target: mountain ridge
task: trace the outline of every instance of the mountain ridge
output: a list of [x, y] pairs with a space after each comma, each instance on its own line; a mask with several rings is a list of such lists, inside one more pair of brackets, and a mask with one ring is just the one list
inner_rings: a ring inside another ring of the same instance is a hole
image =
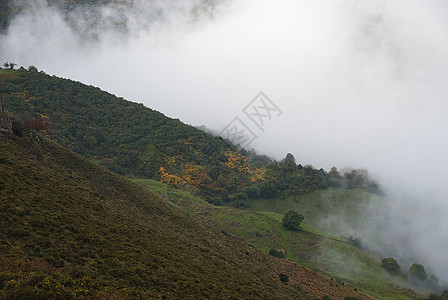
[[132, 102], [114, 96], [97, 88], [69, 80], [47, 75], [32, 68], [28, 71], [23, 68], [19, 70], [0, 70], [0, 75], [7, 110], [21, 120], [47, 118], [51, 125], [47, 133], [53, 139], [65, 147], [100, 163], [115, 172], [124, 175], [155, 179], [172, 185], [188, 189], [215, 202], [230, 202], [234, 205], [246, 205], [234, 200], [235, 195], [243, 193], [248, 197], [272, 198], [276, 195], [283, 197], [296, 194], [303, 194], [332, 187], [361, 188], [373, 193], [381, 193], [381, 188], [364, 170], [355, 170], [341, 175], [336, 167], [328, 172], [308, 165], [297, 164], [293, 155], [288, 153], [282, 161], [278, 162], [266, 156], [240, 149], [229, 142], [174, 119], [168, 118], [161, 113]]

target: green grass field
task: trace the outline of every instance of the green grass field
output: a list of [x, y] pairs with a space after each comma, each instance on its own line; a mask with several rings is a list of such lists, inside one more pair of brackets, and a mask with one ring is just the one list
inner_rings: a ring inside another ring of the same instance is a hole
[[[215, 227], [227, 234], [240, 239], [267, 253], [272, 249], [283, 249], [285, 253], [285, 258], [318, 271], [335, 280], [335, 284], [343, 284], [352, 288], [360, 290], [380, 299], [415, 299], [419, 297], [408, 289], [413, 288], [405, 277], [392, 276], [382, 269], [380, 258], [349, 245], [346, 238], [329, 233], [310, 224], [313, 217], [322, 217], [319, 210], [332, 209], [332, 203], [327, 203], [326, 199], [343, 200], [342, 206], [356, 201], [361, 205], [352, 207], [353, 211], [362, 209], [363, 201], [370, 200], [371, 195], [361, 191], [333, 190], [318, 192], [296, 199], [282, 200], [278, 199], [262, 200], [254, 200], [250, 202], [251, 209], [241, 210], [226, 206], [213, 206], [203, 200], [184, 191], [180, 191], [156, 181], [139, 179], [133, 181], [144, 185], [163, 197], [167, 197], [172, 204], [194, 213], [211, 226]], [[306, 223], [302, 223], [302, 231], [296, 232], [285, 230], [280, 222], [284, 212], [292, 208], [304, 214]], [[374, 195], [376, 201], [386, 201], [386, 199]]]

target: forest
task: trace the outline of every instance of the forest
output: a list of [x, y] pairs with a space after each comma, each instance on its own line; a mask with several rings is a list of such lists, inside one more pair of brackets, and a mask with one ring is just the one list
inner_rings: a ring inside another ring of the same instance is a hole
[[377, 182], [369, 177], [368, 170], [351, 170], [341, 174], [335, 166], [328, 172], [323, 169], [317, 169], [309, 164], [303, 165], [297, 162], [293, 154], [288, 153], [283, 160], [277, 161], [265, 155], [261, 155], [252, 150], [241, 149], [220, 137], [214, 136], [190, 125], [186, 125], [179, 120], [169, 118], [157, 111], [112, 95], [97, 88], [77, 82], [48, 75], [32, 66], [27, 69], [12, 70], [8, 69], [1, 70], [0, 77], [6, 108], [11, 115], [16, 129], [29, 122], [45, 123], [45, 133], [68, 149], [102, 164], [116, 173], [130, 177], [154, 179], [190, 191], [207, 199], [210, 203], [219, 204], [229, 203], [236, 206], [246, 207], [248, 198], [260, 198], [287, 197], [335, 187], [350, 189], [361, 188], [371, 193], [382, 195], [381, 188]]

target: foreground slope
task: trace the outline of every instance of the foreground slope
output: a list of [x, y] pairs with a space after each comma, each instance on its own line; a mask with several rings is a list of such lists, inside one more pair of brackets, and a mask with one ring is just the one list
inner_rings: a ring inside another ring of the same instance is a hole
[[[254, 200], [249, 203], [253, 206], [244, 210], [223, 206], [214, 206], [209, 204], [202, 199], [186, 192], [174, 189], [162, 183], [151, 180], [137, 179], [132, 181], [142, 184], [168, 200], [174, 205], [196, 215], [218, 230], [222, 230], [231, 236], [237, 237], [268, 254], [271, 249], [283, 249], [285, 258], [311, 268], [334, 279], [334, 284], [342, 284], [346, 287], [367, 293], [379, 299], [422, 299], [418, 294], [424, 295], [433, 292], [420, 287], [404, 276], [388, 274], [381, 266], [381, 259], [373, 254], [354, 246], [345, 238], [332, 235], [308, 224], [315, 223], [311, 218], [305, 218], [301, 231], [286, 230], [281, 223], [283, 215], [273, 212], [278, 201], [278, 209], [287, 208], [288, 202], [280, 199], [272, 200]], [[328, 193], [332, 192], [336, 195], [342, 194], [346, 197], [352, 194], [352, 197], [363, 192], [354, 190], [329, 190]], [[320, 199], [315, 197], [316, 202]], [[341, 201], [343, 205], [348, 204]]]
[[[144, 188], [108, 171], [36, 134], [25, 133], [21, 139], [10, 134], [0, 136], [0, 231], [0, 297], [32, 297], [41, 298], [61, 296], [87, 296], [98, 297], [105, 295], [182, 298], [283, 298], [287, 299], [342, 295], [355, 295], [352, 291], [340, 286], [332, 286], [330, 280], [309, 270], [287, 261], [267, 256], [247, 245], [214, 230], [191, 215], [183, 212]], [[289, 283], [282, 283], [279, 279], [279, 273], [289, 275]], [[363, 294], [357, 293], [357, 298], [365, 298]]]

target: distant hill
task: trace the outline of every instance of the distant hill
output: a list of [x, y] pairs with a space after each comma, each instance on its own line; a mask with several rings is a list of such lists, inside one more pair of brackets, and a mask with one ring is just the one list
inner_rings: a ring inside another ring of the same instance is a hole
[[15, 117], [16, 123], [45, 118], [51, 123], [47, 134], [60, 144], [77, 153], [98, 162], [117, 173], [130, 176], [155, 179], [171, 185], [187, 189], [208, 198], [212, 203], [229, 202], [242, 207], [247, 206], [245, 198], [271, 198], [275, 196], [285, 197], [298, 194], [304, 194], [333, 187], [354, 188], [361, 188], [374, 193], [382, 193], [379, 185], [368, 177], [366, 171], [356, 170], [342, 175], [335, 167], [330, 172], [307, 165], [296, 164], [295, 158], [289, 153], [280, 163], [265, 156], [241, 150], [220, 138], [166, 116], [142, 105], [128, 101], [94, 87], [77, 82], [48, 75], [33, 68], [28, 71], [23, 68], [19, 70], [0, 70], [0, 83], [7, 110]]
[[[24, 131], [22, 138], [9, 133], [0, 135], [0, 234], [0, 298], [70, 298], [75, 296], [97, 298], [101, 297], [227, 299], [297, 299], [320, 298], [325, 294], [352, 295], [352, 291], [342, 286], [335, 286], [331, 280], [308, 269], [284, 260], [265, 255], [244, 243], [214, 230], [191, 215], [180, 210], [148, 190], [77, 155], [52, 142], [44, 136], [31, 131]], [[289, 282], [280, 282], [280, 274], [288, 275]]]

